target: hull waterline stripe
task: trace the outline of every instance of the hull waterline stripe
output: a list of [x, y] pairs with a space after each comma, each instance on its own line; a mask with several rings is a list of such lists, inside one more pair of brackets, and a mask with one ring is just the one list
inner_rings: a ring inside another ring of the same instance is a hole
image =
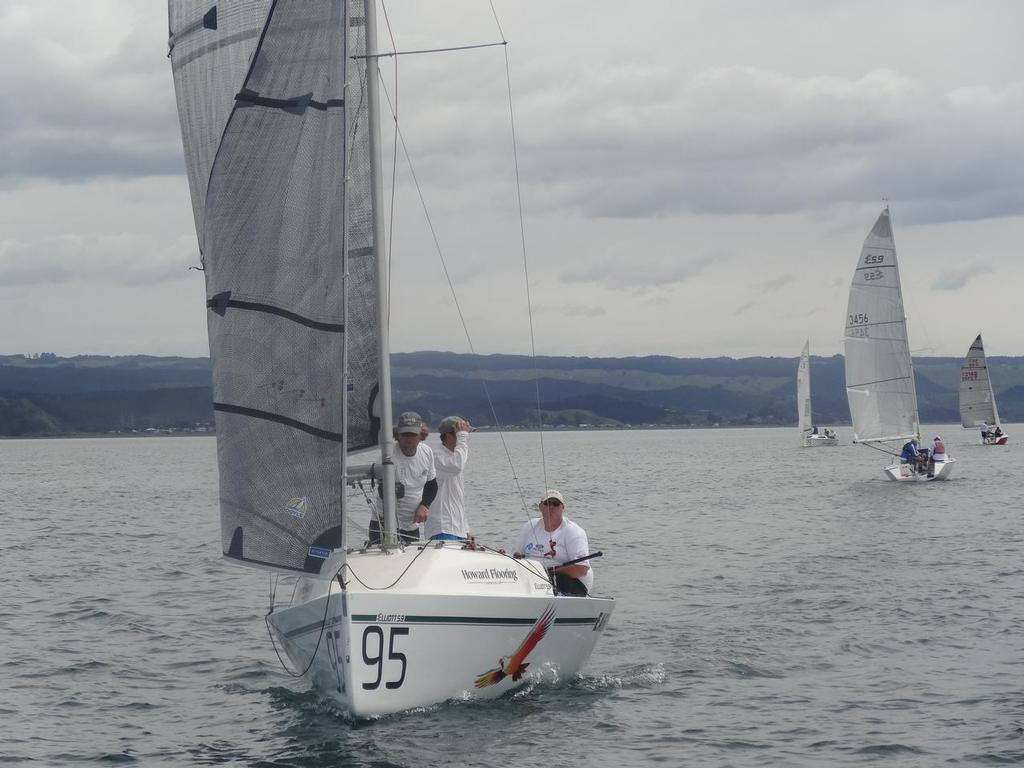
[[343, 442], [344, 437], [341, 433], [337, 433], [317, 428], [282, 415], [251, 408], [224, 403], [214, 402], [213, 406], [215, 411], [230, 413], [273, 422], [294, 428], [320, 438], [334, 442]]

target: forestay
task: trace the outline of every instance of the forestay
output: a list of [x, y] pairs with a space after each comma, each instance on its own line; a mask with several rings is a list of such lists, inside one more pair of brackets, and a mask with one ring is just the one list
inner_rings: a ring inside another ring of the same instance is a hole
[[810, 389], [809, 346], [809, 340], [807, 340], [803, 349], [798, 367], [797, 390], [799, 421], [799, 428], [802, 433], [809, 433], [812, 428], [812, 419]]
[[960, 407], [961, 423], [964, 428], [978, 427], [983, 425], [1000, 426], [998, 414], [994, 397], [981, 335], [979, 334], [969, 349], [961, 368], [960, 395]]
[[846, 320], [844, 345], [847, 392], [856, 443], [906, 439], [919, 435], [918, 411], [895, 246], [889, 213], [887, 209], [882, 212], [864, 243], [851, 285]]
[[[362, 88], [365, 42], [362, 2], [350, 15], [343, 1], [310, 3], [296, 0], [204, 3], [170, 0], [171, 56], [205, 275], [218, 449], [223, 550], [227, 556], [253, 564], [316, 573], [331, 550], [341, 544], [344, 452], [378, 444], [380, 429], [374, 410], [378, 384], [376, 257], [372, 220], [367, 111]], [[353, 103], [346, 106], [345, 82], [355, 83]]]

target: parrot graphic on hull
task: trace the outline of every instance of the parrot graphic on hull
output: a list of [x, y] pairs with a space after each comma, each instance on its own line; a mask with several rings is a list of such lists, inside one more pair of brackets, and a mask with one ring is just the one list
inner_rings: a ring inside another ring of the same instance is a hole
[[555, 613], [554, 605], [549, 605], [534, 624], [526, 638], [511, 656], [501, 658], [497, 669], [493, 669], [478, 676], [475, 681], [475, 688], [482, 688], [498, 683], [507, 677], [511, 677], [513, 681], [517, 681], [522, 677], [529, 665], [525, 660], [528, 655], [544, 636], [553, 622]]

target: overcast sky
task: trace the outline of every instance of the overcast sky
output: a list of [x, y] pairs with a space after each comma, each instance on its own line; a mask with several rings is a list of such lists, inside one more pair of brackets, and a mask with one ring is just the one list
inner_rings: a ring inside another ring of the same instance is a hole
[[[601, 0], [494, 0], [508, 46], [536, 348], [541, 355], [797, 356], [809, 336], [813, 355], [840, 353], [848, 288], [862, 242], [887, 198], [892, 212], [913, 350], [918, 355], [962, 355], [980, 330], [990, 354], [1024, 355], [1017, 305], [1024, 276], [1024, 63], [1024, 2], [951, 0], [830, 2], [819, 0], [698, 0], [624, 3]], [[197, 248], [168, 58], [166, 4], [158, 0], [1, 0], [0, 22], [0, 353], [207, 355], [204, 293]], [[530, 342], [503, 48], [400, 58], [398, 100], [403, 132], [476, 352], [529, 353]], [[393, 270], [392, 350], [469, 350], [406, 163], [398, 163]], [[477, 44], [501, 39], [487, 1], [394, 0], [386, 5], [398, 50]]]

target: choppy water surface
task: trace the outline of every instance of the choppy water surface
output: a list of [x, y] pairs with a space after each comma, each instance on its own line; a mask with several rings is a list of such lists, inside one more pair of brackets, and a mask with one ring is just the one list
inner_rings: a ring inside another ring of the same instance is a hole
[[[597, 591], [616, 596], [618, 608], [583, 677], [565, 688], [535, 686], [495, 702], [453, 703], [369, 722], [351, 722], [280, 668], [264, 629], [269, 579], [260, 572], [228, 565], [220, 559], [214, 440], [207, 438], [0, 441], [3, 534], [0, 538], [0, 763], [301, 766], [408, 766], [665, 765], [778, 766], [993, 764], [1024, 761], [1022, 501], [1024, 478], [1018, 446], [981, 447], [974, 434], [943, 426], [947, 447], [961, 461], [950, 483], [896, 484], [883, 480], [879, 453], [848, 443], [837, 448], [800, 449], [795, 429], [560, 433], [546, 435], [547, 483], [566, 492], [569, 511], [606, 555], [596, 565]], [[544, 484], [537, 434], [473, 434], [467, 482], [477, 536], [495, 544], [510, 539], [524, 517], [505, 452], [511, 453], [523, 492], [536, 498]]]

